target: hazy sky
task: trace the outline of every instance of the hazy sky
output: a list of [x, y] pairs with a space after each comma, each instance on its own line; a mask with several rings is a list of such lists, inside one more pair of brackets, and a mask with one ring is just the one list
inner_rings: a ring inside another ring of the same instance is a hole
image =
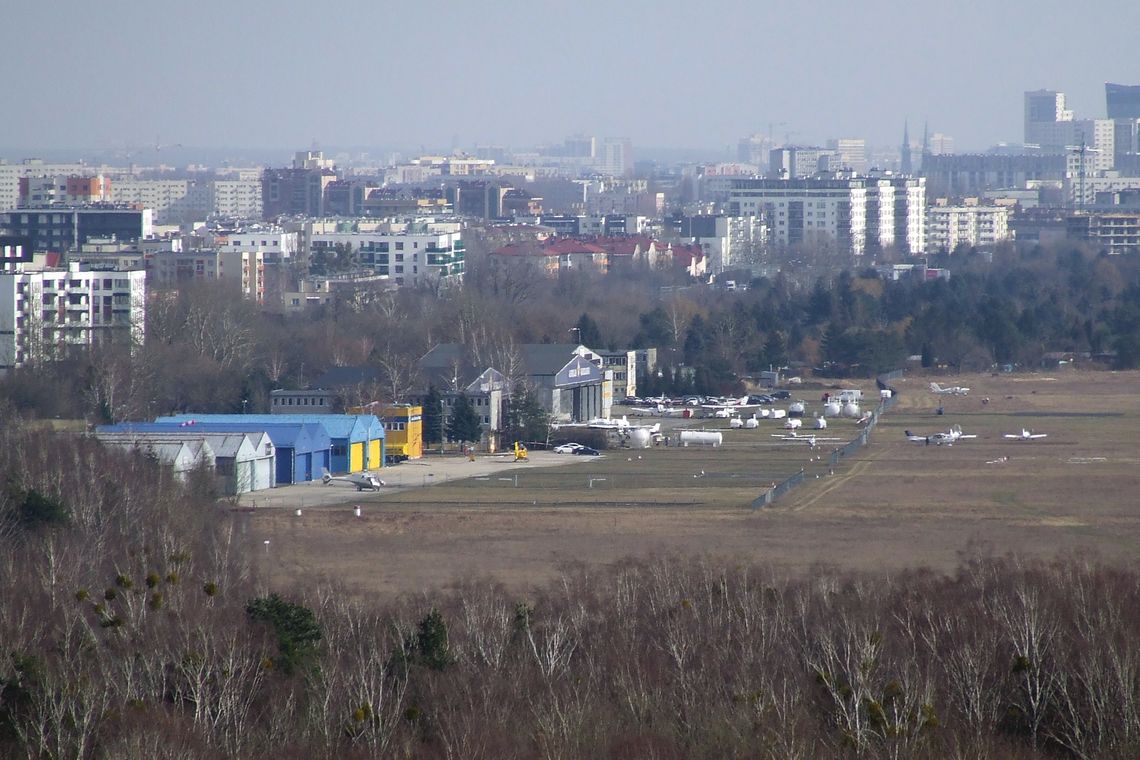
[[749, 133], [773, 131], [803, 144], [843, 136], [896, 146], [906, 116], [916, 137], [924, 123], [957, 139], [957, 150], [977, 149], [1022, 137], [1022, 92], [1045, 87], [1065, 91], [1078, 116], [1104, 116], [1103, 82], [1140, 83], [1140, 1], [1105, 0], [1083, 6], [1055, 0], [886, 1], [620, 0], [452, 2], [199, 0], [177, 4], [168, 0], [9, 0], [0, 16], [1, 147], [34, 149], [172, 144], [188, 146], [306, 148], [314, 139], [323, 146], [526, 146], [579, 132], [632, 138], [636, 147], [721, 147]]

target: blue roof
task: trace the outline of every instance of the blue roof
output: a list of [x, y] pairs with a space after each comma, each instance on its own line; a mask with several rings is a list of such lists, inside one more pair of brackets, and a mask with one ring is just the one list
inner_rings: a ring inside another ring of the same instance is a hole
[[250, 422], [211, 422], [196, 418], [192, 424], [187, 421], [171, 421], [161, 417], [156, 423], [123, 423], [97, 427], [98, 432], [118, 433], [145, 432], [182, 433], [192, 437], [194, 433], [235, 432], [265, 432], [276, 447], [281, 447], [308, 450], [319, 450], [331, 447], [330, 437], [323, 427], [315, 423], [289, 422], [276, 421], [272, 423]]
[[156, 418], [156, 422], [161, 423], [193, 421], [197, 423], [222, 423], [247, 425], [250, 423], [263, 424], [314, 423], [323, 426], [330, 438], [354, 441], [363, 441], [385, 438], [383, 425], [375, 415], [301, 414], [255, 414], [251, 415], [231, 414], [196, 414], [189, 413]]

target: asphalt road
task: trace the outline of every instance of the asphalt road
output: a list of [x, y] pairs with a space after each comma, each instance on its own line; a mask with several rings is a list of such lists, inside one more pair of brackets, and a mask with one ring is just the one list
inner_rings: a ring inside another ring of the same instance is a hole
[[527, 462], [516, 462], [513, 452], [491, 455], [477, 455], [474, 463], [461, 455], [429, 455], [418, 461], [411, 461], [373, 471], [386, 485], [379, 491], [357, 491], [352, 483], [336, 480], [327, 485], [318, 480], [244, 494], [237, 500], [236, 509], [299, 509], [341, 506], [349, 503], [363, 505], [382, 502], [387, 494], [472, 478], [494, 476], [509, 476], [511, 471], [580, 463], [596, 458], [541, 451], [531, 451]]

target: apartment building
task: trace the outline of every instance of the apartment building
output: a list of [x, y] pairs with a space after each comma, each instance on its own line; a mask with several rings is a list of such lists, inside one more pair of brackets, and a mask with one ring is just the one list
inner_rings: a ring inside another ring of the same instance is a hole
[[957, 204], [946, 198], [938, 198], [927, 210], [926, 234], [928, 252], [952, 252], [960, 245], [979, 247], [991, 247], [1002, 241], [1010, 239], [1009, 219], [1011, 214], [1010, 205], [984, 204], [977, 198], [967, 198]]
[[255, 225], [219, 236], [218, 243], [222, 250], [230, 253], [243, 252], [249, 253], [260, 252], [267, 263], [276, 264], [288, 263], [294, 260], [300, 251], [301, 241], [301, 232], [272, 225]]
[[1066, 218], [1066, 233], [1069, 238], [1086, 241], [1112, 254], [1140, 253], [1140, 212], [1111, 212], [1077, 213]]
[[834, 243], [843, 251], [856, 255], [892, 246], [904, 251], [919, 252], [925, 248], [925, 181], [920, 178], [892, 176], [844, 179], [736, 179], [732, 181], [728, 201], [729, 215], [762, 217], [767, 221], [769, 241], [777, 246], [816, 245]]
[[211, 212], [208, 187], [205, 183], [184, 179], [140, 179], [130, 175], [113, 179], [111, 190], [111, 200], [116, 203], [134, 205], [151, 209], [156, 224], [167, 225], [207, 219]]
[[768, 244], [768, 230], [766, 222], [762, 215], [727, 216], [723, 215], [700, 215], [680, 218], [673, 222], [673, 231], [679, 238], [691, 240], [700, 247], [707, 259], [707, 272], [717, 274], [736, 267], [748, 267], [756, 264]]
[[94, 167], [81, 163], [46, 163], [39, 159], [29, 158], [17, 163], [10, 163], [0, 158], [0, 211], [15, 209], [19, 203], [21, 178], [38, 177], [63, 177], [106, 173], [106, 167]]
[[386, 225], [387, 229], [380, 229], [370, 232], [313, 232], [309, 238], [309, 256], [321, 250], [330, 252], [338, 246], [349, 246], [360, 266], [387, 277], [398, 286], [456, 283], [463, 278], [465, 252], [462, 231], [434, 231], [428, 223], [412, 223], [401, 228], [397, 225]]
[[69, 206], [111, 202], [111, 179], [102, 175], [91, 176], [54, 175], [52, 176], [28, 176], [19, 178], [19, 207], [43, 207], [57, 204]]
[[32, 363], [61, 358], [72, 350], [118, 340], [141, 344], [144, 334], [146, 284], [144, 270], [126, 271], [94, 269], [75, 262], [65, 269], [48, 268], [32, 270], [29, 263], [5, 264], [5, 271], [0, 272], [0, 373]]
[[34, 251], [62, 252], [77, 251], [92, 238], [114, 238], [121, 241], [139, 240], [151, 236], [153, 229], [151, 209], [99, 204], [81, 207], [47, 206], [23, 208], [0, 213], [0, 234], [25, 237]]

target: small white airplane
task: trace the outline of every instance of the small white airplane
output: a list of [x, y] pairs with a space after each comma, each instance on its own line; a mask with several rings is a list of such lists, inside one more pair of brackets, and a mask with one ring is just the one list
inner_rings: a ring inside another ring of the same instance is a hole
[[916, 443], [943, 445], [951, 446], [959, 440], [972, 439], [978, 438], [975, 434], [963, 434], [960, 426], [956, 425], [943, 432], [938, 432], [928, 435], [917, 435], [908, 430], [904, 431], [908, 441]]
[[783, 441], [794, 442], [800, 442], [808, 444], [810, 447], [814, 447], [817, 442], [832, 441], [839, 441], [843, 439], [835, 437], [821, 437], [813, 433], [805, 435], [801, 435], [798, 429], [792, 429], [784, 434], [771, 434], [773, 438], [776, 438]]
[[1003, 438], [1007, 439], [1023, 441], [1027, 441], [1046, 438], [1048, 434], [1040, 433], [1032, 433], [1032, 431], [1023, 428], [1019, 433], [1004, 434]]
[[729, 404], [727, 405], [702, 405], [702, 408], [708, 411], [712, 411], [711, 417], [721, 419], [730, 419], [738, 415], [742, 412], [757, 409], [759, 405], [745, 405]]
[[382, 480], [369, 472], [354, 473], [342, 476], [332, 476], [326, 468], [322, 476], [322, 481], [325, 485], [329, 485], [335, 482], [345, 482], [354, 485], [358, 491], [370, 490], [377, 491], [387, 484]]
[[931, 382], [929, 388], [930, 392], [939, 395], [953, 395], [966, 396], [971, 388], [967, 387], [955, 386], [942, 387], [936, 382]]

